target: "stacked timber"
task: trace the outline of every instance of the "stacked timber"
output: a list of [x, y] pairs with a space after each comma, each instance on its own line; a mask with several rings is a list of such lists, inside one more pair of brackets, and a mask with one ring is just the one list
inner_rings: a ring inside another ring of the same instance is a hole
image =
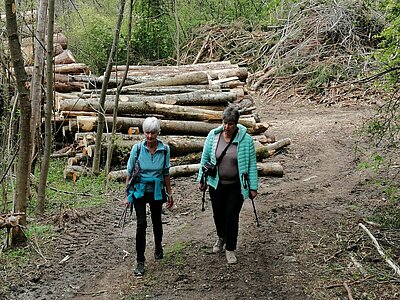
[[[132, 126], [141, 129], [142, 121], [148, 116], [158, 116], [161, 120], [161, 130], [163, 135], [167, 134], [205, 136], [212, 129], [221, 123], [221, 113], [230, 102], [238, 105], [241, 111], [240, 123], [248, 128], [250, 134], [260, 134], [268, 128], [268, 124], [260, 122], [253, 99], [247, 92], [245, 88], [245, 83], [248, 73], [246, 68], [226, 62], [217, 62], [194, 65], [176, 66], [133, 66], [126, 70], [121, 66], [115, 67], [112, 73], [111, 80], [117, 82], [122, 80], [123, 72], [127, 71], [127, 81], [118, 94], [117, 123], [117, 131], [121, 133], [127, 133]], [[101, 109], [105, 115], [106, 128], [110, 131], [112, 127], [112, 115], [115, 108], [117, 88], [107, 88], [104, 108], [100, 106], [100, 91], [96, 89], [88, 89], [78, 94], [56, 94], [58, 114], [64, 121], [64, 131], [83, 132], [95, 131], [97, 124], [97, 114]]]
[[[98, 111], [104, 113], [106, 126], [103, 134], [102, 149], [103, 153], [108, 146], [113, 123], [113, 111], [117, 111], [112, 168], [124, 168], [133, 145], [143, 139], [142, 124], [147, 116], [157, 116], [161, 121], [161, 139], [170, 146], [173, 167], [171, 175], [176, 176], [190, 175], [197, 171], [205, 138], [209, 131], [222, 123], [222, 111], [230, 103], [237, 105], [241, 113], [239, 121], [254, 138], [257, 149], [258, 167], [260, 175], [282, 176], [283, 168], [278, 164], [263, 163], [264, 159], [274, 154], [276, 150], [291, 144], [289, 139], [266, 145], [268, 139], [265, 134], [269, 125], [259, 119], [253, 98], [248, 94], [245, 86], [248, 73], [246, 68], [225, 61], [219, 62], [177, 66], [128, 66], [116, 66], [111, 73], [110, 83], [107, 88], [104, 107], [100, 107], [100, 89], [87, 89], [79, 93], [56, 93], [58, 117], [63, 120], [63, 132], [72, 132], [75, 136], [74, 149], [65, 150], [65, 153], [75, 153], [68, 160], [68, 164], [64, 172], [66, 178], [86, 173], [83, 168], [89, 165], [93, 154], [97, 127]], [[109, 178], [114, 179], [124, 177], [127, 172], [123, 170], [110, 173]], [[115, 86], [126, 74], [126, 81], [118, 91]], [[102, 82], [104, 77], [100, 77], [95, 81]], [[118, 105], [116, 108], [116, 97], [118, 97]]]
[[[54, 44], [53, 48], [54, 62], [54, 91], [63, 93], [76, 92], [80, 92], [84, 89], [88, 88], [89, 83], [88, 78], [90, 75], [90, 69], [85, 63], [77, 63], [70, 49], [68, 49], [68, 41], [66, 36], [61, 32], [56, 32], [53, 37]], [[26, 71], [28, 76], [31, 76], [33, 72], [34, 56], [34, 37], [27, 37], [22, 39], [22, 49]]]

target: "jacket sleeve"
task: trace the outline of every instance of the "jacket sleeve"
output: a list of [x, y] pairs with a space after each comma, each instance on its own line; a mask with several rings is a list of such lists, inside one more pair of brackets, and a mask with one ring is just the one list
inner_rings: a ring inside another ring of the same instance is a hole
[[257, 164], [255, 148], [253, 139], [249, 136], [249, 174], [250, 186], [250, 190], [258, 190], [258, 177]]
[[137, 144], [134, 144], [132, 147], [128, 161], [127, 166], [127, 172], [126, 176], [130, 176], [130, 175], [132, 172], [136, 157], [137, 149]]
[[202, 176], [203, 170], [202, 172], [202, 167], [207, 161], [211, 161], [211, 152], [213, 147], [212, 147], [214, 136], [213, 131], [210, 131], [209, 134], [208, 134], [204, 144], [201, 158], [199, 171], [197, 179], [198, 182], [200, 182]]

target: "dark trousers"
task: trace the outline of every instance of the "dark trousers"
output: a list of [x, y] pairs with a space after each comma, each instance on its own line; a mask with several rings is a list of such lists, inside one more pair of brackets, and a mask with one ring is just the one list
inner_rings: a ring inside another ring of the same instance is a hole
[[154, 200], [154, 193], [145, 193], [144, 197], [138, 199], [134, 199], [133, 203], [134, 205], [137, 220], [136, 235], [136, 242], [137, 262], [145, 262], [146, 234], [147, 222], [146, 209], [146, 203], [149, 203], [153, 228], [155, 248], [160, 250], [162, 247], [162, 240], [163, 232], [161, 215], [162, 211], [162, 201]]
[[216, 190], [212, 186], [209, 189], [213, 212], [213, 216], [217, 232], [218, 237], [224, 239], [226, 250], [233, 251], [236, 249], [239, 226], [239, 215], [244, 201], [241, 193], [240, 184], [235, 184], [225, 185], [219, 184]]

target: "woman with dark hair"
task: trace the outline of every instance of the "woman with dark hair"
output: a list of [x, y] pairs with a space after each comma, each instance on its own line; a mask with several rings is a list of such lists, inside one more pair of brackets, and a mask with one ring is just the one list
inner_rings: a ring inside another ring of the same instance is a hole
[[[133, 145], [130, 155], [127, 166], [128, 175], [126, 180], [127, 188], [127, 196], [125, 200], [125, 205], [134, 207], [137, 221], [136, 236], [136, 247], [137, 263], [133, 274], [137, 276], [142, 276], [145, 270], [146, 227], [147, 229], [146, 206], [147, 202], [150, 207], [154, 238], [154, 255], [155, 259], [162, 259], [163, 255], [162, 240], [163, 232], [161, 215], [163, 203], [167, 201], [167, 208], [173, 207], [173, 202], [169, 171], [170, 167], [170, 148], [157, 138], [160, 132], [160, 121], [154, 117], [149, 117], [144, 120], [142, 127], [145, 136], [145, 140]], [[135, 166], [136, 160], [139, 162], [140, 171], [137, 179], [131, 184], [129, 184], [130, 175], [133, 171]]]
[[222, 252], [224, 245], [227, 262], [229, 264], [234, 264], [238, 262], [234, 251], [236, 251], [239, 226], [239, 216], [243, 203], [244, 199], [249, 198], [253, 199], [257, 196], [258, 184], [258, 178], [256, 156], [254, 144], [252, 137], [247, 132], [247, 128], [238, 123], [240, 114], [236, 106], [230, 105], [224, 111], [222, 115], [223, 124], [209, 132], [204, 145], [201, 161], [201, 166], [198, 177], [199, 185], [200, 190], [205, 191], [209, 186], [209, 192], [212, 205], [213, 216], [218, 238], [213, 247], [213, 252], [216, 253]]

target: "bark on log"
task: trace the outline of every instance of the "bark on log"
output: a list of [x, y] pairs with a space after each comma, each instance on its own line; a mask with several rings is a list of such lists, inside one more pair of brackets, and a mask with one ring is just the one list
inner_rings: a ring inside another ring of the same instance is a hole
[[[217, 69], [225, 69], [229, 68], [238, 67], [238, 65], [233, 64], [229, 61], [222, 61], [218, 62], [202, 63], [195, 64], [191, 64], [175, 66], [161, 66], [139, 65], [130, 65], [127, 70], [134, 71], [138, 71], [149, 72], [160, 73], [177, 72], [179, 73], [191, 71], [201, 71]], [[127, 67], [124, 65], [120, 65], [118, 66], [114, 66], [112, 70], [113, 72], [118, 71], [124, 71]]]
[[[187, 121], [161, 120], [161, 130], [162, 134], [185, 134], [202, 136], [206, 136], [211, 129], [217, 127], [216, 124], [209, 123], [197, 121]], [[97, 126], [97, 117], [77, 117], [75, 122], [73, 119], [69, 123], [69, 131], [94, 131]], [[119, 117], [116, 124], [118, 132], [127, 132], [130, 127], [137, 127], [142, 128], [142, 124], [145, 118], [137, 118]], [[108, 116], [104, 118], [108, 128], [111, 131], [113, 118]]]
[[56, 65], [59, 64], [67, 64], [76, 63], [76, 61], [72, 53], [68, 48], [61, 53], [55, 56], [54, 58], [54, 62]]
[[[171, 105], [159, 103], [145, 102], [121, 102], [118, 106], [118, 115], [141, 114], [143, 115], [148, 114], [158, 114], [170, 119], [188, 120], [195, 121], [212, 121], [218, 124], [222, 119], [222, 115], [220, 111], [215, 111], [187, 106]], [[60, 104], [60, 108], [61, 112], [66, 111], [82, 111], [93, 112], [100, 111], [100, 106], [97, 100], [87, 99], [81, 99], [77, 101], [64, 100]], [[249, 128], [253, 128], [256, 123], [254, 118], [250, 117], [240, 117], [239, 123]], [[105, 103], [103, 113], [110, 114], [113, 112], [115, 103], [107, 100]]]
[[[274, 163], [271, 162], [267, 163], [257, 163], [258, 176], [270, 176], [283, 177], [283, 167], [278, 163]], [[199, 170], [201, 164], [190, 164], [188, 165], [184, 165], [174, 166], [170, 168], [170, 176], [175, 178], [179, 177], [183, 177], [195, 175]], [[124, 180], [127, 175], [126, 169], [123, 170], [113, 171], [108, 174], [108, 180]]]
[[[136, 87], [145, 87], [168, 86], [175, 86], [195, 84], [208, 84], [208, 77], [206, 73], [202, 72], [192, 72], [194, 73], [181, 74], [168, 78], [163, 78], [146, 82], [139, 83], [134, 85]], [[116, 75], [119, 77], [121, 76]]]
[[[226, 106], [230, 102], [234, 102], [238, 97], [238, 92], [234, 91], [224, 92], [200, 91], [190, 92], [190, 93], [166, 95], [147, 96], [133, 95], [120, 95], [120, 105], [124, 102], [144, 102], [142, 101], [151, 102], [169, 104], [173, 104], [189, 106], [202, 105], [219, 105]], [[91, 104], [95, 102], [99, 102], [98, 98], [78, 98], [76, 99], [72, 99], [64, 103], [60, 103], [62, 110], [71, 110], [71, 108], [75, 102], [82, 103], [86, 101], [90, 102]], [[115, 96], [111, 95], [106, 96], [106, 101], [115, 102]], [[86, 104], [78, 104], [83, 106]]]
[[[180, 94], [194, 92], [198, 92], [203, 93], [212, 91], [215, 92], [222, 92], [221, 86], [216, 84], [214, 85], [193, 85], [173, 86], [151, 87], [138, 88], [133, 86], [127, 85], [121, 88], [121, 94], [129, 94], [150, 95], [157, 95], [176, 94]], [[116, 89], [108, 89], [107, 92], [108, 95], [112, 95], [116, 94]]]
[[[193, 136], [188, 136], [169, 135], [165, 136], [159, 136], [159, 139], [170, 146], [171, 152], [171, 156], [179, 156], [186, 155], [192, 153], [201, 152], [205, 141], [205, 137]], [[120, 146], [124, 148], [131, 148], [136, 143], [144, 140], [144, 135], [138, 135], [116, 134], [115, 137], [115, 143], [116, 147]], [[75, 142], [79, 145], [86, 146], [93, 145], [95, 141], [95, 133], [75, 133]], [[111, 137], [111, 133], [105, 133], [102, 137], [102, 143], [106, 144]]]
[[[90, 72], [90, 70], [88, 66], [82, 63], [73, 63], [71, 64], [64, 64], [54, 65], [54, 73], [69, 74], [84, 74], [88, 75]], [[25, 69], [28, 75], [32, 75], [33, 67], [31, 66], [27, 66], [29, 67], [25, 67]]]
[[[217, 80], [226, 78], [231, 77], [237, 77], [240, 81], [245, 82], [248, 76], [248, 72], [247, 68], [241, 67], [242, 68], [237, 68], [218, 70], [199, 71], [183, 73], [181, 72], [174, 74], [166, 74], [161, 72], [151, 75], [147, 75], [141, 74], [137, 72], [128, 72], [127, 77], [132, 80], [139, 83], [135, 85], [152, 86], [157, 86], [195, 84], [199, 84], [212, 83], [212, 80]], [[112, 78], [117, 77], [121, 79], [124, 73], [121, 71], [116, 73], [112, 73]]]
[[273, 143], [266, 146], [256, 147], [256, 153], [258, 162], [259, 161], [263, 159], [267, 158], [273, 155], [276, 151], [289, 145], [290, 145], [291, 141], [291, 139], [290, 138], [286, 138]]
[[85, 88], [85, 83], [79, 82], [54, 82], [54, 89], [56, 92], [65, 93], [74, 92], [78, 92]]
[[72, 74], [84, 74], [88, 75], [90, 73], [90, 69], [89, 68], [86, 64], [82, 63], [74, 63], [70, 64], [63, 64], [55, 65], [54, 68], [54, 73], [58, 73], [65, 74], [65, 73]]
[[64, 170], [63, 175], [64, 173], [64, 179], [75, 180], [80, 178], [78, 177], [84, 176], [90, 173], [90, 169], [87, 168], [82, 166], [74, 165], [67, 165]]

